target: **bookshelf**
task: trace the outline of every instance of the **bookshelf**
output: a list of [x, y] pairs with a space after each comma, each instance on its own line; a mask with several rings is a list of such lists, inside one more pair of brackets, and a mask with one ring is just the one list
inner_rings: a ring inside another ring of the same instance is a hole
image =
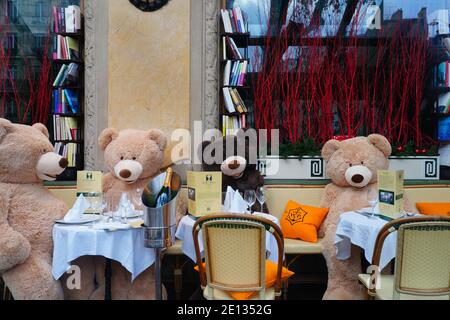
[[[81, 13], [74, 11], [72, 7], [61, 8], [56, 6], [53, 10], [53, 21], [54, 21], [52, 33], [53, 39], [52, 62], [52, 94], [51, 119], [52, 127], [51, 140], [55, 147], [56, 152], [68, 158], [69, 165], [63, 173], [58, 177], [57, 181], [76, 181], [77, 170], [83, 170], [84, 166], [84, 138], [83, 134], [84, 128], [84, 110], [83, 106], [84, 96], [84, 61], [83, 63], [84, 43], [83, 20]], [[73, 22], [69, 27], [68, 23], [68, 17]]]
[[439, 35], [432, 38], [431, 51], [432, 49], [430, 60], [431, 58], [432, 71], [430, 85], [428, 91], [431, 102], [428, 113], [428, 120], [431, 125], [431, 132], [437, 142], [444, 143], [450, 143], [450, 87], [450, 56], [444, 44], [444, 39], [450, 35]]
[[246, 14], [240, 8], [228, 9], [225, 2], [222, 1], [218, 19], [219, 41], [218, 47], [219, 49], [219, 57], [218, 61], [219, 75], [218, 93], [219, 99], [219, 125], [223, 135], [232, 134], [240, 128], [245, 128], [252, 127], [252, 119], [253, 119], [249, 105], [251, 89], [248, 73], [250, 66], [249, 49], [250, 36]]

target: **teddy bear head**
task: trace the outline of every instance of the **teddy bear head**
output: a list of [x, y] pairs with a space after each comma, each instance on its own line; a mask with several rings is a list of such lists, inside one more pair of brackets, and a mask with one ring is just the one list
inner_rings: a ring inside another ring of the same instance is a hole
[[330, 140], [322, 147], [322, 156], [327, 163], [326, 168], [327, 174], [336, 185], [343, 187], [348, 187], [363, 188], [369, 184], [377, 181], [377, 170], [387, 170], [389, 166], [389, 157], [391, 153], [391, 146], [387, 139], [383, 136], [378, 134], [373, 134], [366, 137], [357, 137], [342, 141]]
[[236, 134], [217, 138], [213, 141], [203, 141], [199, 150], [202, 161], [202, 167], [203, 171], [222, 171], [222, 185], [224, 191], [229, 186], [238, 189], [254, 189], [264, 183], [262, 177], [256, 168], [257, 154], [257, 139], [252, 139], [251, 135], [246, 134], [247, 131], [239, 130]]
[[68, 164], [68, 160], [54, 152], [54, 148], [49, 139], [49, 134], [47, 128], [42, 124], [38, 123], [31, 126], [14, 124], [7, 120], [0, 118], [0, 181], [7, 183], [37, 183], [44, 180], [49, 181], [56, 180], [56, 176], [62, 173]]
[[113, 128], [107, 128], [99, 135], [99, 144], [101, 148], [105, 153], [105, 163], [108, 171], [120, 180], [130, 184], [134, 183], [139, 179], [150, 178], [157, 174], [163, 165], [164, 157], [164, 151], [167, 144], [167, 140], [163, 132], [157, 129], [153, 129], [146, 131], [130, 129], [119, 131]]

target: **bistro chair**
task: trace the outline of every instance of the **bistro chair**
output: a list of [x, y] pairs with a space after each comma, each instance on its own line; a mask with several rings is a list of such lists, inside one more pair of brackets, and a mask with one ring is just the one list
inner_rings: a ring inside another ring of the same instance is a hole
[[397, 241], [396, 258], [394, 275], [380, 275], [377, 280], [375, 275], [372, 280], [369, 274], [359, 274], [359, 279], [368, 289], [369, 297], [382, 300], [416, 299], [420, 300], [429, 299], [450, 299], [450, 217], [428, 216], [430, 217], [417, 217], [394, 220], [386, 224], [380, 231], [376, 240], [372, 263], [375, 267], [379, 266], [380, 257], [384, 241], [390, 233], [397, 231]]
[[[283, 257], [284, 246], [282, 233], [279, 227], [269, 220], [247, 214], [216, 214], [203, 217], [196, 221], [193, 228], [193, 236], [201, 284], [204, 297], [209, 300], [228, 300], [232, 298], [225, 291], [238, 292], [258, 292], [250, 299], [267, 300], [272, 300], [281, 296]], [[278, 260], [276, 281], [274, 286], [266, 288], [265, 270], [266, 262], [266, 230], [275, 236], [278, 246]], [[204, 265], [200, 250], [198, 236], [201, 229], [205, 260]]]

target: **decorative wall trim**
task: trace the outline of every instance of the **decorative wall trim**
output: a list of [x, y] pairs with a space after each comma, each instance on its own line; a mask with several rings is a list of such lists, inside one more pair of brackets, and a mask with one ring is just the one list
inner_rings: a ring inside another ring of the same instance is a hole
[[218, 17], [220, 5], [220, 0], [191, 0], [191, 82], [190, 96], [191, 98], [190, 108], [191, 108], [190, 114], [191, 118], [190, 125], [192, 130], [194, 121], [202, 120], [204, 130], [218, 127], [219, 116], [218, 111], [218, 72], [217, 68], [218, 64]]
[[108, 97], [108, 21], [109, 17], [108, 10], [108, 0], [84, 0], [85, 41], [85, 102], [84, 106], [85, 120], [84, 134], [85, 140], [85, 168], [88, 170], [103, 170], [103, 152], [98, 148], [97, 138], [103, 129], [107, 127], [108, 121], [107, 115]]

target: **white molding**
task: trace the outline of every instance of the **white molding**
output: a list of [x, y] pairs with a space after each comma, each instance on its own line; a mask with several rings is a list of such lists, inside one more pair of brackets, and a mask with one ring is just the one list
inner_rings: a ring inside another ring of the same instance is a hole
[[85, 101], [84, 105], [85, 123], [84, 130], [85, 148], [84, 152], [85, 164], [85, 168], [89, 170], [99, 170], [103, 169], [103, 152], [99, 149], [97, 138], [103, 129], [107, 127], [108, 123], [108, 31], [109, 9], [108, 0], [84, 0], [85, 56]]

